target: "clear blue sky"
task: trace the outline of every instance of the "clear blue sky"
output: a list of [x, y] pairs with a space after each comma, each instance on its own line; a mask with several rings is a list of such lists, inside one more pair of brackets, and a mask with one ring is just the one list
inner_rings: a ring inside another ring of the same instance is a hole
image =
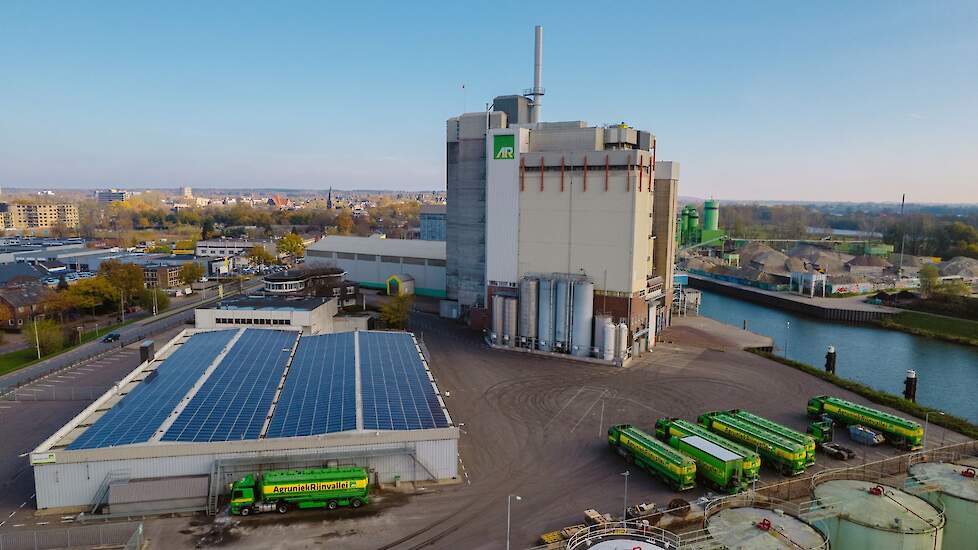
[[531, 86], [533, 24], [545, 25], [544, 120], [582, 119], [594, 123], [624, 121], [657, 134], [660, 158], [682, 162], [681, 194], [731, 199], [897, 200], [904, 191], [912, 201], [978, 201], [978, 1], [912, 2], [444, 2], [53, 2], [8, 0], [0, 4], [0, 184], [4, 187], [148, 186], [444, 189], [444, 120], [464, 110], [480, 110], [491, 97]]

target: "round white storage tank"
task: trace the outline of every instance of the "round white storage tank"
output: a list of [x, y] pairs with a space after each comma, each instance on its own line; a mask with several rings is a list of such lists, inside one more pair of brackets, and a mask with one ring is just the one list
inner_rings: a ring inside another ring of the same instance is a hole
[[537, 300], [539, 283], [537, 279], [527, 277], [520, 280], [519, 311], [519, 334], [520, 338], [519, 343], [521, 346], [536, 340], [537, 336]]
[[514, 346], [517, 332], [518, 312], [518, 302], [516, 298], [505, 298], [504, 305], [505, 309], [504, 324], [504, 341], [505, 345]]
[[601, 358], [603, 354], [604, 342], [604, 325], [608, 319], [608, 315], [594, 315], [594, 330], [593, 339], [594, 357]]
[[601, 351], [602, 355], [602, 359], [609, 361], [615, 360], [617, 335], [616, 326], [609, 317], [605, 321], [603, 327], [601, 327], [603, 334], [603, 347]]
[[504, 297], [495, 294], [492, 301], [492, 331], [490, 337], [492, 342], [496, 344], [503, 344], [504, 320], [505, 315], [504, 308]]
[[538, 287], [538, 313], [537, 348], [541, 351], [552, 351], [554, 330], [554, 281], [551, 279], [540, 279]]
[[577, 281], [573, 286], [572, 334], [571, 345], [571, 352], [573, 356], [587, 357], [591, 356], [593, 324], [593, 316], [594, 284], [586, 281]]
[[978, 521], [978, 476], [974, 467], [961, 464], [930, 462], [911, 465], [909, 472], [908, 488], [919, 484], [926, 488], [935, 488], [936, 490], [918, 493], [922, 497], [936, 507], [944, 509], [946, 520], [943, 538], [944, 547], [965, 550], [978, 550], [978, 535], [974, 531]]
[[751, 506], [725, 508], [707, 518], [707, 529], [714, 541], [720, 543], [723, 548], [742, 549], [773, 549], [812, 550], [828, 548], [828, 540], [820, 531], [811, 525], [778, 509], [769, 509]]
[[616, 326], [615, 351], [615, 358], [620, 359], [624, 358], [628, 352], [628, 327], [626, 323], [622, 322]]
[[557, 279], [555, 286], [554, 311], [555, 315], [554, 322], [554, 345], [561, 350], [566, 350], [569, 344], [570, 336], [570, 330], [571, 298], [570, 293], [571, 285], [569, 281], [565, 279]]
[[908, 550], [932, 550], [941, 548], [945, 519], [943, 513], [925, 500], [893, 487], [863, 480], [831, 480], [817, 484], [812, 491], [818, 506], [824, 513], [825, 519], [820, 520], [826, 525], [833, 550], [897, 549]]

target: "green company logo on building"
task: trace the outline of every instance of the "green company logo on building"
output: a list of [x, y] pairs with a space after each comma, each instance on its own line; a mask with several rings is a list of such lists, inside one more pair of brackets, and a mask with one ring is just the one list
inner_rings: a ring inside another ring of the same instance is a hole
[[510, 134], [508, 135], [495, 135], [493, 138], [493, 158], [496, 160], [510, 160], [515, 159], [515, 146], [514, 135]]

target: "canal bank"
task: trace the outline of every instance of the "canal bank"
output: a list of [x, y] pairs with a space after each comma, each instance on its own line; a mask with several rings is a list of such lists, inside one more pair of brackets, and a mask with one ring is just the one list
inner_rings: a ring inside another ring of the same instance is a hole
[[822, 320], [853, 323], [874, 323], [902, 311], [896, 308], [865, 303], [863, 297], [829, 298], [815, 297], [811, 298], [789, 293], [762, 289], [692, 274], [688, 274], [689, 286], [701, 290], [705, 290], [768, 307], [776, 308]]
[[773, 338], [776, 354], [820, 368], [824, 365], [827, 346], [834, 346], [837, 351], [837, 375], [855, 381], [877, 390], [901, 396], [907, 369], [914, 369], [919, 376], [917, 400], [921, 405], [940, 409], [974, 423], [978, 422], [978, 401], [974, 397], [974, 388], [978, 386], [978, 348], [955, 344], [871, 326], [841, 324], [814, 319], [805, 315], [752, 303], [704, 289], [700, 314], [735, 327], [743, 327], [745, 320], [749, 331]]

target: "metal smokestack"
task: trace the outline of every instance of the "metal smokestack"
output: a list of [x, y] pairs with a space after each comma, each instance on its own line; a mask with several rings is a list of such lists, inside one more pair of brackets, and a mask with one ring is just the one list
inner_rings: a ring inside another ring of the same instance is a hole
[[532, 102], [529, 108], [529, 117], [531, 123], [539, 122], [541, 99], [544, 94], [544, 90], [541, 85], [542, 75], [543, 35], [543, 27], [539, 25], [535, 27], [535, 47], [533, 88], [526, 95], [530, 98]]

